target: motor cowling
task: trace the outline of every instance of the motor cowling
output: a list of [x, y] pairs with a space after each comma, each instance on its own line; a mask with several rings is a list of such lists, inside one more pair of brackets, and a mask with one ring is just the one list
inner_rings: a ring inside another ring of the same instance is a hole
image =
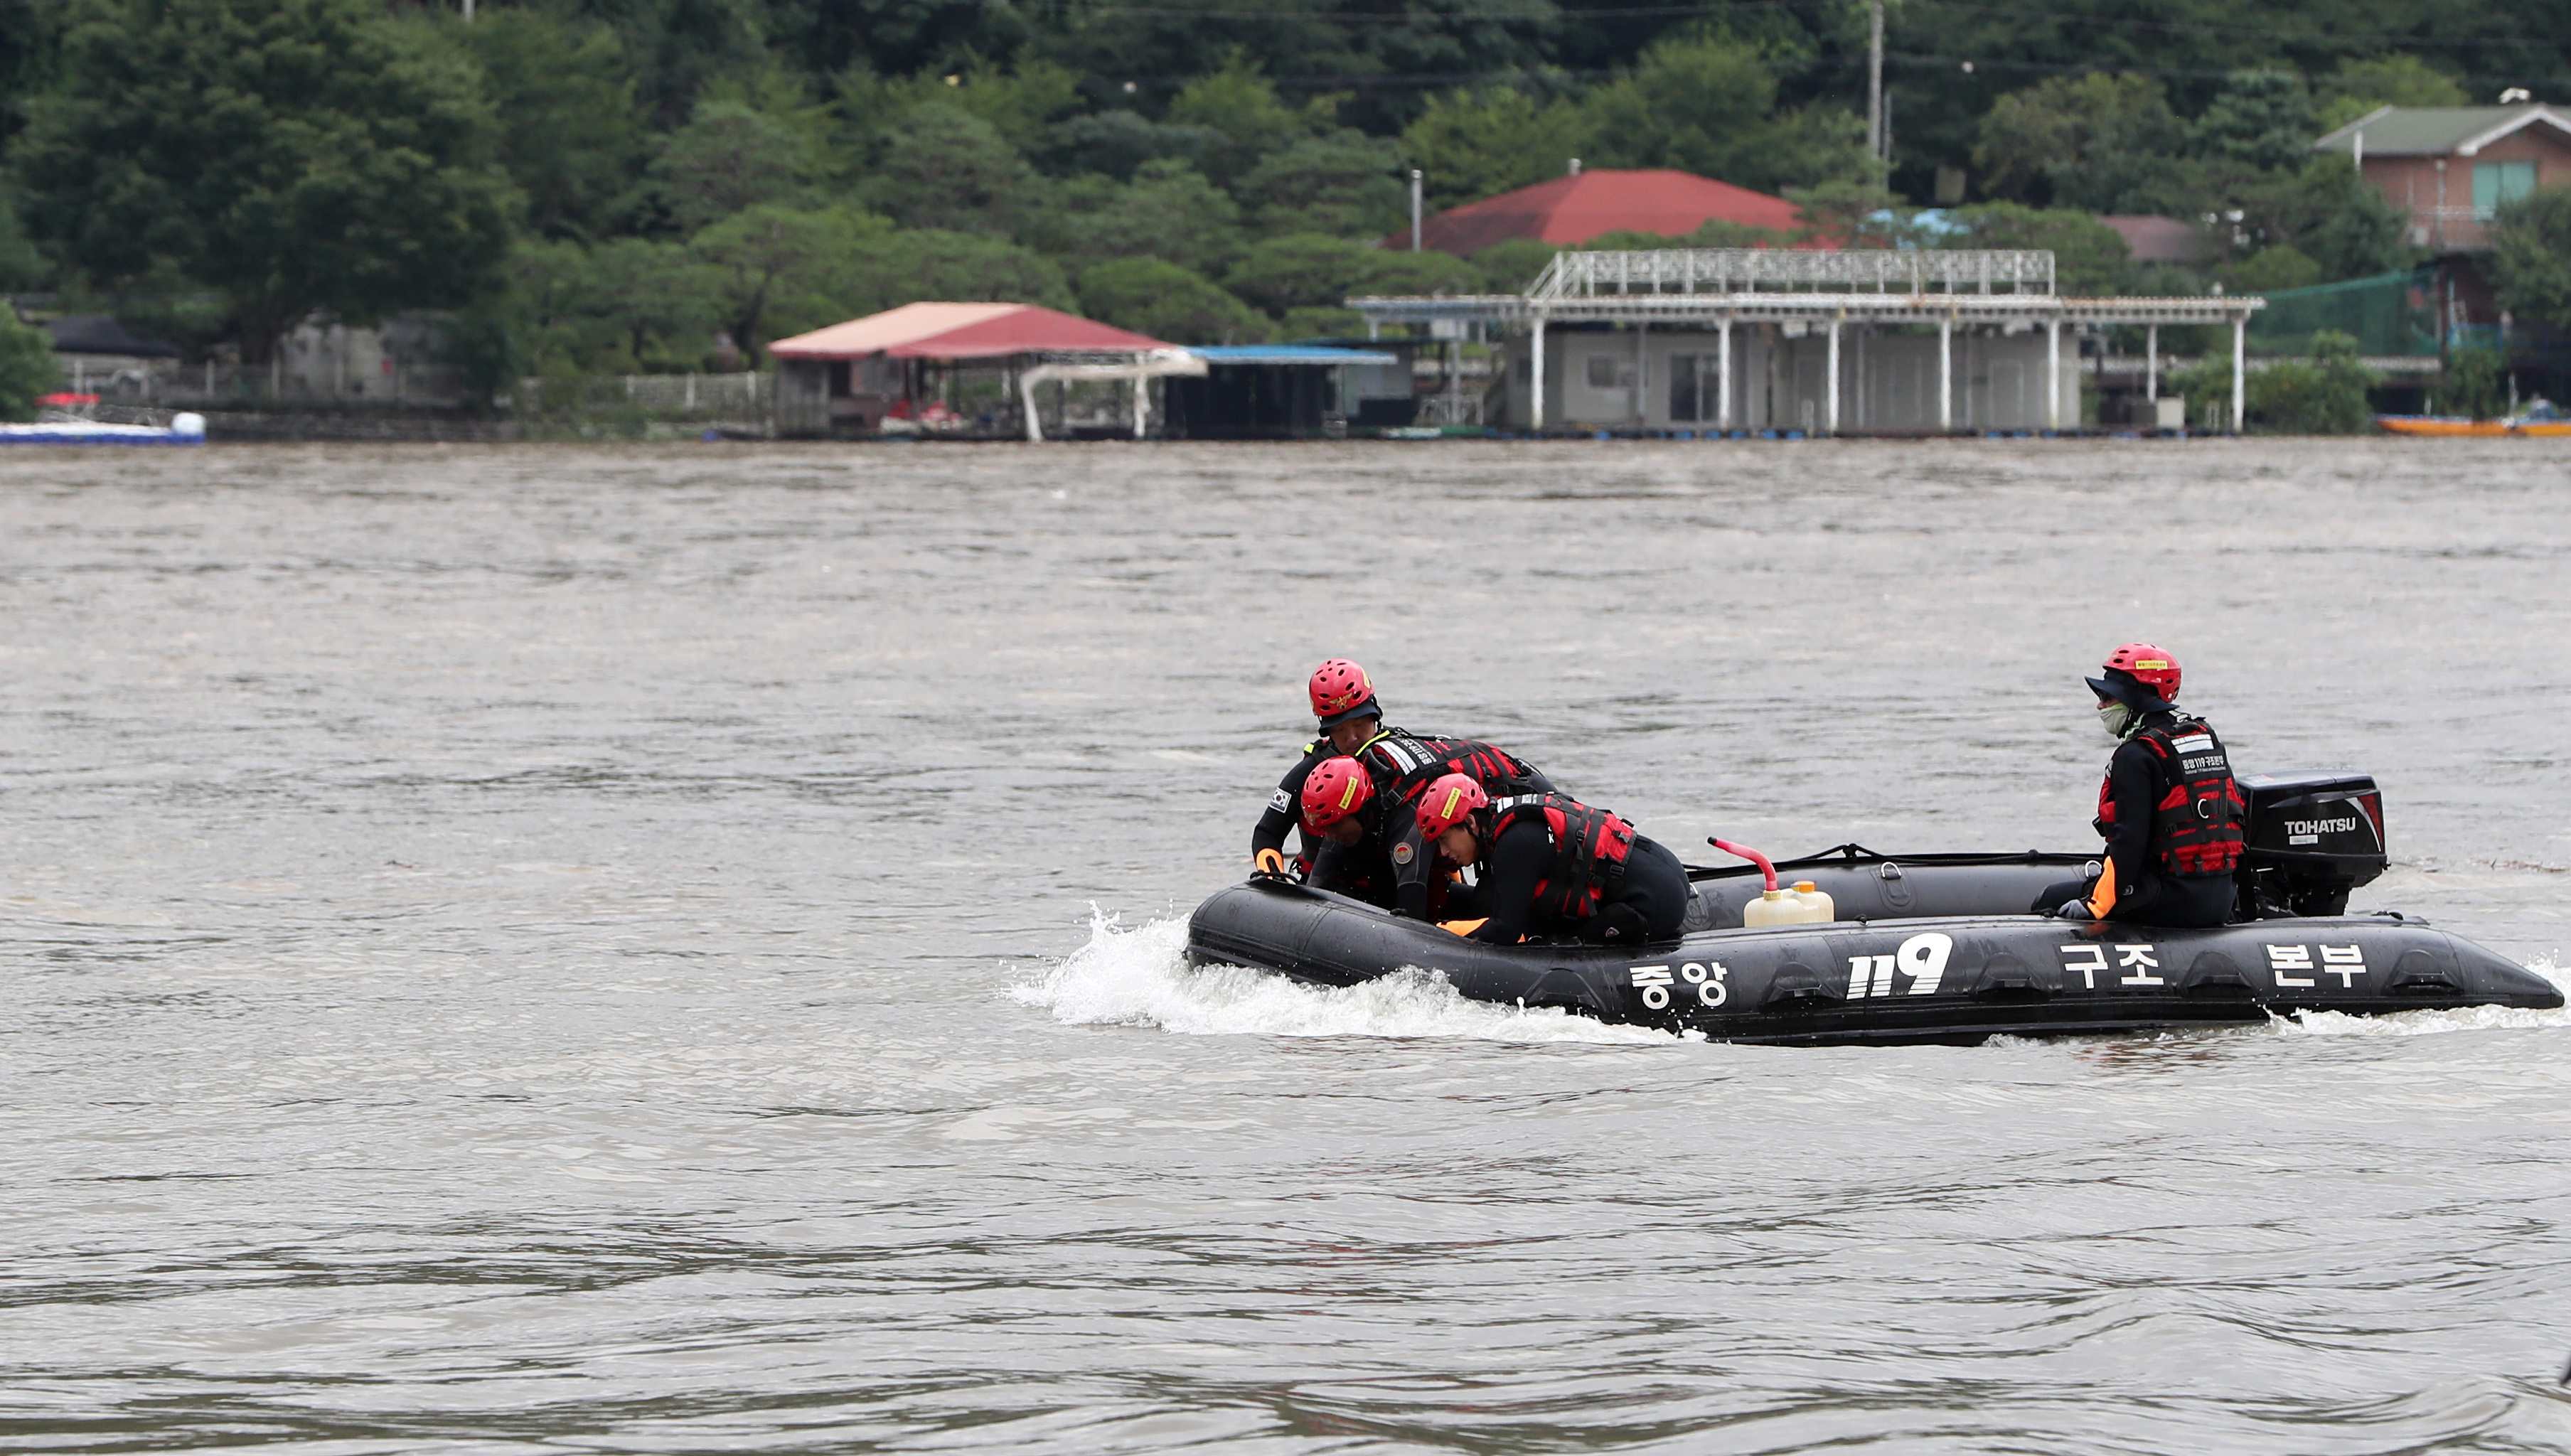
[[2247, 845], [2235, 875], [2241, 886], [2241, 909], [2249, 918], [2342, 914], [2349, 892], [2376, 879], [2388, 865], [2380, 791], [2370, 775], [2348, 771], [2308, 770], [2244, 775], [2238, 781], [2248, 800]]

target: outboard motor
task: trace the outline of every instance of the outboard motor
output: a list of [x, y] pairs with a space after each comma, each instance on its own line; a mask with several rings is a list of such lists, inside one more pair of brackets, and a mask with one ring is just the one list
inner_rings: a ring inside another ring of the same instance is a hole
[[2350, 889], [2372, 882], [2387, 866], [2381, 795], [2371, 775], [2341, 771], [2305, 771], [2244, 775], [2238, 780], [2249, 801], [2246, 848], [2237, 873], [2242, 917], [2324, 916], [2343, 913]]

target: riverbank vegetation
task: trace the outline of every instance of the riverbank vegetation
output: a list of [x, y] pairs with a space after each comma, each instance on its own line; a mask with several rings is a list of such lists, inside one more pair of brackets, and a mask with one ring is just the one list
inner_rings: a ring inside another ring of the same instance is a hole
[[[1375, 246], [1406, 224], [1408, 169], [1421, 169], [1432, 208], [1561, 175], [1567, 165], [1681, 168], [1800, 200], [1807, 228], [1854, 243], [2055, 247], [2066, 287], [2089, 291], [2277, 288], [2409, 265], [2399, 218], [2346, 168], [2308, 153], [2318, 132], [2379, 104], [2448, 105], [2564, 80], [2570, 0], [2190, 5], [2147, 19], [1909, 0], [1891, 8], [1892, 162], [1878, 167], [1864, 146], [1862, 5], [1635, 8], [1526, 0], [1401, 0], [1361, 12], [1277, 0], [1021, 7], [942, 0], [544, 0], [459, 13], [354, 0], [78, 0], [6, 11], [0, 283], [120, 316], [189, 347], [257, 363], [307, 314], [364, 322], [402, 309], [450, 310], [452, 343], [484, 379], [752, 366], [771, 338], [918, 297], [1027, 299], [1189, 342], [1341, 332], [1349, 292], [1517, 289], [1551, 251], [1522, 242], [1467, 258]], [[2201, 225], [2208, 254], [2188, 271], [2138, 267], [2096, 213], [2155, 213]], [[1718, 228], [1697, 243], [1752, 241]]]

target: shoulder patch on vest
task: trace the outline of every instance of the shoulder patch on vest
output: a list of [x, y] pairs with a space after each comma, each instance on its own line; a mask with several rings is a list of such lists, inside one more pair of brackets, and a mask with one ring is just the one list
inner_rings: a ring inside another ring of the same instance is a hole
[[1408, 842], [1397, 842], [1390, 848], [1390, 859], [1397, 865], [1408, 865], [1413, 859], [1413, 848]]

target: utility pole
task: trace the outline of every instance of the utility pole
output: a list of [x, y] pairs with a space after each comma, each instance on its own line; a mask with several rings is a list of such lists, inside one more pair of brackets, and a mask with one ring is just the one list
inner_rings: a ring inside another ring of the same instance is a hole
[[1868, 102], [1867, 117], [1869, 154], [1879, 162], [1885, 160], [1885, 137], [1883, 103], [1884, 0], [1870, 0], [1870, 25], [1868, 59]]
[[1422, 250], [1423, 171], [1413, 168], [1410, 172], [1410, 250], [1417, 252]]

